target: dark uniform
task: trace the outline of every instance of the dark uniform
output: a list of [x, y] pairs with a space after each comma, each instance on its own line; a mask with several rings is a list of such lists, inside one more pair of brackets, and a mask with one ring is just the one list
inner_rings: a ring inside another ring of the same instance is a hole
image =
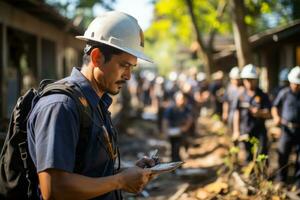
[[239, 96], [241, 89], [240, 91], [239, 87], [234, 86], [231, 84], [230, 83], [226, 90], [223, 98], [223, 102], [227, 102], [229, 107], [228, 110], [228, 124], [230, 128], [232, 128], [234, 111], [234, 104], [237, 99]]
[[214, 81], [209, 85], [209, 89], [211, 96], [212, 105], [214, 113], [220, 116], [222, 116], [222, 109], [223, 93], [225, 93], [221, 90], [224, 90], [222, 83], [222, 81]]
[[[53, 168], [73, 173], [75, 165], [76, 145], [77, 146], [80, 127], [80, 118], [77, 106], [74, 100], [70, 97], [63, 94], [55, 94], [41, 98], [35, 106], [28, 121], [28, 143], [30, 154], [38, 172]], [[86, 148], [86, 153], [81, 174], [90, 177], [106, 177], [114, 174], [114, 166], [115, 162], [111, 157], [108, 151], [104, 130], [101, 126], [102, 123], [105, 126], [115, 149], [116, 147], [117, 134], [112, 125], [108, 108], [113, 101], [106, 93], [100, 98], [96, 93], [88, 81], [81, 73], [78, 69], [74, 68], [70, 76], [64, 80], [75, 84], [81, 89], [92, 109], [92, 122], [89, 142]], [[120, 192], [114, 191], [94, 199], [105, 200], [115, 200], [120, 199]], [[102, 109], [102, 116], [97, 109]]]
[[286, 181], [288, 169], [287, 166], [288, 160], [293, 146], [296, 146], [297, 157], [295, 174], [297, 187], [300, 187], [300, 92], [294, 94], [289, 87], [287, 87], [280, 91], [278, 95], [274, 101], [273, 106], [274, 106], [281, 110], [280, 115], [282, 120], [281, 124], [281, 128], [282, 132], [280, 137], [278, 149], [279, 157], [279, 166], [280, 170], [278, 176], [278, 181]]
[[[188, 106], [183, 107], [185, 108], [180, 109], [175, 105], [173, 105], [171, 106], [165, 110], [164, 114], [164, 118], [168, 121], [168, 128], [178, 128], [184, 124], [189, 117], [192, 117], [192, 115], [191, 111]], [[169, 138], [171, 145], [171, 155], [172, 161], [181, 161], [180, 154], [179, 155], [180, 148], [183, 143], [183, 140], [185, 136], [185, 133], [181, 133], [175, 136], [169, 136]]]
[[[250, 108], [267, 109], [271, 109], [271, 103], [268, 96], [261, 89], [257, 88], [255, 92], [254, 96], [250, 96], [247, 94], [247, 90], [244, 90], [239, 96], [233, 106], [234, 109], [238, 109], [240, 113], [240, 134], [248, 134], [249, 138], [256, 137], [259, 141], [259, 154], [267, 154], [268, 148], [268, 144], [267, 131], [265, 125], [265, 119], [258, 117], [253, 116], [251, 112], [250, 113]], [[253, 159], [253, 155], [251, 151], [252, 145], [248, 140], [245, 145], [247, 156], [247, 161], [251, 161]]]

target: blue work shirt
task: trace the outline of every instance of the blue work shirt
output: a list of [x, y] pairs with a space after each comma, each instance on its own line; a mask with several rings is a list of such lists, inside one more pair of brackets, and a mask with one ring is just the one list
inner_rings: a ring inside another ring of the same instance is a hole
[[[56, 169], [68, 172], [73, 173], [75, 165], [76, 146], [78, 142], [80, 127], [80, 118], [78, 108], [74, 100], [69, 96], [62, 94], [53, 94], [41, 98], [34, 107], [28, 121], [28, 141], [29, 151], [38, 172], [41, 172], [47, 169]], [[90, 177], [103, 177], [113, 175], [114, 171], [114, 162], [110, 157], [107, 150], [107, 146], [103, 140], [103, 130], [100, 126], [104, 124], [107, 129], [110, 136], [116, 137], [115, 132], [112, 131], [112, 127], [110, 123], [110, 114], [107, 109], [113, 101], [106, 93], [100, 98], [94, 90], [89, 82], [81, 73], [77, 68], [73, 68], [71, 75], [63, 80], [76, 84], [79, 87], [89, 103], [92, 110], [92, 119], [90, 137], [86, 150], [85, 159], [83, 163], [83, 169], [80, 174]], [[113, 191], [94, 199], [105, 200], [116, 200], [117, 192]], [[104, 121], [96, 107], [100, 105], [104, 118]]]
[[164, 114], [164, 118], [168, 120], [168, 123], [169, 127], [173, 128], [175, 127], [179, 127], [185, 123], [188, 118], [188, 117], [192, 117], [190, 108], [188, 106], [184, 106], [184, 107], [180, 109], [181, 108], [176, 107], [176, 105], [172, 105], [165, 110]]
[[254, 117], [251, 113], [249, 109], [253, 107], [260, 109], [269, 109], [269, 111], [271, 107], [271, 103], [267, 94], [262, 91], [261, 89], [257, 88], [254, 95], [253, 96], [249, 96], [246, 89], [243, 91], [236, 100], [234, 104], [233, 103], [233, 107], [236, 111], [237, 108], [240, 112], [240, 130], [242, 134], [248, 134], [254, 130], [265, 130], [265, 119], [257, 117]]
[[233, 112], [234, 110], [233, 105], [234, 103], [238, 97], [240, 93], [240, 91], [241, 91], [239, 87], [233, 86], [235, 85], [230, 84], [227, 88], [224, 95], [223, 100], [223, 101], [228, 103], [229, 105], [229, 112]]
[[232, 124], [233, 120], [234, 110], [235, 112], [234, 104], [238, 97], [241, 92], [240, 88], [231, 84], [229, 84], [227, 88], [223, 97], [223, 102], [227, 102], [229, 107], [228, 110], [228, 121], [230, 125]]
[[294, 94], [290, 88], [291, 87], [287, 87], [283, 89], [282, 89], [274, 100], [273, 105], [281, 110], [281, 117], [288, 122], [290, 122], [300, 124], [300, 92]]

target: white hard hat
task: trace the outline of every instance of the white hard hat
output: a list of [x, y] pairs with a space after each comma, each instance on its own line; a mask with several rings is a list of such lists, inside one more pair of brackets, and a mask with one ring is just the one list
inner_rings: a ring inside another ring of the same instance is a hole
[[219, 80], [223, 79], [224, 73], [220, 70], [216, 72], [211, 75], [213, 81], [214, 80]]
[[295, 67], [290, 71], [288, 75], [288, 79], [290, 83], [300, 84], [300, 67], [298, 66]]
[[169, 79], [172, 81], [175, 81], [178, 77], [178, 76], [177, 72], [173, 72], [175, 71], [171, 72], [169, 75]]
[[229, 74], [230, 79], [240, 79], [240, 71], [239, 67], [236, 66], [232, 68]]
[[256, 67], [252, 64], [247, 64], [242, 70], [240, 75], [242, 79], [258, 79], [258, 73]]
[[203, 72], [199, 72], [196, 77], [197, 81], [202, 82], [200, 81], [204, 81], [206, 78], [206, 74]]
[[288, 81], [289, 68], [283, 68], [280, 72], [279, 76], [279, 80], [282, 81]]
[[89, 42], [102, 43], [114, 47], [130, 54], [144, 60], [152, 62], [150, 58], [143, 53], [144, 41], [143, 31], [138, 24], [137, 20], [133, 17], [129, 15], [122, 12], [116, 11], [111, 11], [103, 14], [95, 18], [89, 25], [83, 36], [76, 36], [76, 38]]

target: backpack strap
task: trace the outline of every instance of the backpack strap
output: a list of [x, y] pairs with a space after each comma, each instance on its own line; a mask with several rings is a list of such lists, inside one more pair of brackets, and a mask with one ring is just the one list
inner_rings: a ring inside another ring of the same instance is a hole
[[76, 84], [70, 83], [66, 81], [62, 82], [54, 82], [42, 87], [39, 93], [39, 97], [46, 96], [52, 94], [58, 93], [60, 94], [64, 94], [72, 98], [75, 102], [79, 111], [80, 117], [80, 129], [78, 141], [76, 148], [75, 164], [74, 171], [76, 173], [82, 172], [84, 165], [86, 150], [90, 137], [90, 133], [92, 122], [92, 110], [86, 98], [83, 94], [80, 89]]

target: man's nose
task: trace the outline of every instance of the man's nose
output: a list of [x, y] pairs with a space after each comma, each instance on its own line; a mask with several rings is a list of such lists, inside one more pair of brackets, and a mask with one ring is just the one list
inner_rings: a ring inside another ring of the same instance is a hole
[[132, 72], [131, 68], [126, 68], [125, 72], [124, 70], [123, 78], [126, 80], [130, 80], [131, 76], [131, 70]]

